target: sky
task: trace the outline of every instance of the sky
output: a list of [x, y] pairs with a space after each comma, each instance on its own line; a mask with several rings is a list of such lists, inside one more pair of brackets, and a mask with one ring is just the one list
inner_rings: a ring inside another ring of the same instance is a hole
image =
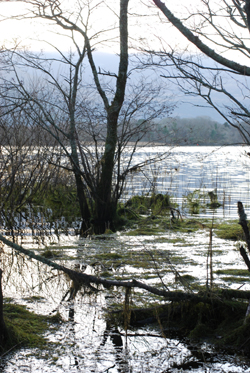
[[[0, 1], [0, 27], [0, 42], [2, 45], [19, 39], [33, 50], [53, 50], [52, 46], [43, 42], [38, 43], [38, 39], [48, 40], [52, 43], [56, 43], [59, 48], [65, 49], [70, 46], [70, 42], [64, 37], [59, 37], [55, 32], [59, 29], [54, 28], [44, 20], [22, 20], [17, 21], [8, 19], [26, 12], [27, 5], [21, 1]], [[159, 19], [156, 15], [161, 13], [150, 0], [142, 0], [142, 2], [135, 0], [130, 0], [131, 9], [130, 24], [130, 34], [131, 38], [135, 43], [137, 39], [147, 41], [154, 40], [154, 45], [161, 42], [157, 40], [157, 36], [168, 33], [170, 29], [167, 24], [161, 25]], [[106, 2], [110, 5], [110, 9], [103, 6], [94, 7], [91, 12], [90, 23], [92, 32], [98, 31], [103, 28], [108, 27], [112, 27], [117, 19], [115, 13], [119, 11], [118, 6], [119, 2], [116, 0], [109, 0]], [[180, 34], [171, 27], [171, 45], [180, 45], [180, 49], [187, 45], [185, 40]], [[192, 1], [178, 0], [178, 9], [182, 8], [185, 15], [185, 8], [190, 8], [201, 0], [194, 0]], [[110, 52], [110, 47], [107, 43], [97, 47], [106, 52]], [[64, 3], [70, 3], [69, 9], [72, 10], [72, 4], [78, 0], [64, 0]], [[149, 9], [142, 4], [152, 5]], [[92, 0], [93, 2], [100, 3], [98, 0]], [[112, 35], [112, 32], [107, 35]], [[164, 20], [164, 16], [161, 18]]]
[[[69, 50], [72, 46], [70, 39], [64, 35], [58, 35], [57, 30], [45, 21], [36, 19], [30, 20], [18, 20], [4, 19], [25, 13], [25, 5], [20, 1], [0, 1], [0, 33], [0, 45], [12, 46], [14, 40], [21, 46], [25, 46], [34, 51], [43, 51], [52, 52], [54, 49], [51, 44], [62, 50]], [[161, 46], [161, 37], [164, 36], [167, 45], [169, 36], [169, 44], [173, 47], [182, 50], [187, 47], [187, 41], [179, 32], [165, 23], [160, 23], [157, 13], [164, 19], [154, 5], [151, 9], [144, 8], [140, 2], [140, 7], [134, 7], [138, 0], [130, 0], [131, 7], [130, 26], [131, 44], [136, 45], [143, 43], [152, 45], [156, 48]], [[90, 32], [94, 33], [107, 26], [113, 28], [117, 19], [114, 13], [118, 11], [118, 0], [108, 0], [111, 9], [107, 9], [103, 7], [97, 7], [92, 10], [92, 19]], [[220, 116], [211, 108], [197, 107], [191, 107], [189, 103], [191, 98], [184, 98], [179, 93], [178, 100], [181, 96], [183, 101], [179, 106], [174, 113], [182, 117], [190, 117], [200, 115], [208, 115], [221, 122]], [[105, 64], [104, 68], [108, 70], [110, 66], [116, 66], [114, 54], [119, 52], [117, 43], [110, 43], [104, 42], [96, 48], [104, 54], [97, 57]], [[179, 0], [177, 5], [178, 9], [183, 9], [183, 14], [185, 14], [185, 9], [189, 10], [200, 2], [200, 0]], [[203, 105], [203, 101], [199, 99], [195, 102], [199, 106]], [[72, 9], [73, 0], [65, 0], [70, 5], [70, 9]], [[107, 35], [109, 38], [115, 35], [111, 30]], [[152, 0], [142, 0], [147, 4], [152, 4]], [[138, 13], [143, 16], [138, 18]], [[49, 43], [44, 42], [49, 40]]]

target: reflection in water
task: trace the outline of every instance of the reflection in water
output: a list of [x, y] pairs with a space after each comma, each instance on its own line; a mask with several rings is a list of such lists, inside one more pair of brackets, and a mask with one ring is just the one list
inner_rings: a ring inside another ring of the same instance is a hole
[[81, 288], [74, 297], [70, 296], [72, 283], [64, 274], [59, 274], [55, 271], [45, 266], [26, 259], [22, 255], [17, 255], [11, 250], [4, 248], [4, 255], [2, 255], [5, 271], [4, 293], [9, 295], [28, 306], [28, 308], [43, 314], [48, 314], [55, 310], [59, 311], [64, 320], [59, 326], [57, 330], [48, 330], [47, 335], [48, 340], [56, 344], [47, 350], [25, 349], [15, 352], [2, 361], [2, 372], [7, 373], [47, 372], [54, 373], [70, 372], [123, 373], [131, 372], [135, 373], [148, 372], [152, 373], [175, 372], [181, 372], [184, 367], [192, 367], [193, 371], [201, 373], [205, 371], [212, 372], [250, 372], [248, 368], [236, 365], [227, 355], [224, 361], [220, 360], [216, 361], [209, 360], [206, 352], [210, 351], [210, 346], [203, 346], [200, 356], [196, 355], [183, 343], [174, 339], [163, 339], [159, 330], [155, 326], [153, 330], [147, 327], [138, 329], [134, 332], [128, 329], [127, 342], [127, 349], [125, 345], [125, 332], [106, 320], [105, 314], [109, 306], [108, 300], [113, 298], [105, 298], [106, 293], [115, 296], [115, 290], [88, 294]]
[[118, 372], [125, 373], [130, 372], [129, 364], [128, 359], [128, 353], [127, 346], [123, 351], [123, 340], [121, 334], [116, 326], [113, 325], [108, 321], [106, 325], [106, 328], [103, 335], [103, 339], [100, 345], [100, 348], [104, 347], [109, 337], [114, 347], [115, 359]]
[[[247, 367], [237, 366], [236, 361], [225, 355], [224, 362], [221, 358], [216, 361], [208, 358], [209, 346], [202, 347], [202, 352], [199, 356], [190, 350], [188, 346], [175, 339], [163, 339], [157, 326], [152, 330], [147, 327], [138, 329], [134, 332], [128, 329], [127, 342], [127, 349], [124, 343], [126, 332], [107, 322], [105, 315], [112, 302], [121, 304], [124, 298], [124, 291], [113, 289], [97, 292], [91, 292], [81, 288], [76, 292], [71, 280], [64, 275], [40, 263], [27, 259], [4, 246], [4, 252], [1, 257], [4, 270], [4, 295], [12, 297], [19, 303], [26, 304], [28, 308], [42, 314], [48, 314], [58, 311], [65, 321], [60, 324], [57, 330], [48, 330], [47, 335], [48, 340], [56, 344], [48, 350], [27, 349], [18, 351], [7, 357], [1, 370], [5, 373], [14, 372], [19, 373], [34, 372], [92, 372], [101, 373], [108, 371], [112, 373], [125, 372], [132, 372], [136, 373], [145, 372], [155, 373], [167, 371], [179, 372], [184, 367], [196, 367], [195, 371], [201, 373], [206, 369], [215, 372], [250, 372]], [[113, 241], [78, 240], [76, 237], [74, 243], [69, 237], [67, 250], [64, 242], [61, 252], [78, 260], [71, 261], [57, 258], [61, 263], [74, 266], [79, 259], [88, 263], [88, 255], [92, 264], [91, 253], [106, 253], [115, 250], [130, 251], [135, 255], [135, 250], [145, 250], [145, 245], [156, 248], [156, 245], [149, 236], [146, 244], [143, 237], [127, 237], [114, 234]], [[185, 268], [191, 270], [193, 274], [198, 270], [200, 279], [206, 260], [206, 245], [208, 238], [205, 231], [203, 239], [200, 232], [191, 236], [187, 234], [185, 238], [190, 240], [190, 247], [187, 247], [188, 264]], [[240, 262], [232, 244], [223, 243], [215, 239], [213, 244], [218, 247], [223, 244], [223, 250], [214, 259], [214, 265]], [[157, 250], [174, 250], [174, 245], [164, 243], [157, 243]], [[168, 271], [163, 280], [172, 282], [172, 274]], [[131, 264], [131, 273], [140, 275], [139, 267], [133, 268]], [[80, 268], [84, 271], [91, 271], [91, 265], [86, 265]], [[118, 267], [118, 275], [123, 275]], [[148, 281], [154, 285], [152, 277]], [[185, 258], [184, 250], [181, 258]], [[202, 367], [197, 366], [202, 363]], [[181, 237], [185, 236], [182, 232]]]
[[[162, 338], [156, 325], [153, 330], [147, 327], [128, 331], [126, 349], [125, 342], [125, 332], [107, 322], [105, 315], [112, 302], [119, 303], [123, 294], [116, 289], [88, 293], [81, 289], [72, 293], [72, 282], [67, 276], [4, 247], [1, 257], [1, 265], [4, 271], [3, 286], [4, 295], [38, 313], [47, 314], [58, 310], [64, 320], [56, 330], [48, 330], [46, 337], [55, 345], [46, 350], [24, 349], [11, 353], [0, 360], [0, 370], [5, 373], [47, 372], [51, 373], [74, 372], [116, 373], [121, 372], [145, 373], [182, 372], [185, 368], [198, 373], [207, 372], [219, 373], [226, 372], [250, 372], [247, 362], [237, 360], [227, 355], [214, 357], [208, 345], [200, 346], [195, 350], [179, 340]], [[166, 240], [180, 238], [185, 240], [181, 254], [182, 260], [176, 266], [181, 273], [191, 273], [199, 279], [200, 283], [205, 283], [204, 270], [207, 246], [209, 239], [205, 232], [191, 235], [185, 234], [162, 235], [163, 241], [155, 242], [152, 237], [147, 237], [147, 243], [144, 237], [123, 237], [115, 234], [113, 241], [80, 240], [76, 238], [60, 236], [60, 242], [52, 234], [33, 241], [32, 236], [21, 235], [22, 244], [37, 250], [42, 243], [48, 244], [52, 240], [57, 243], [59, 255], [57, 259], [62, 265], [72, 265], [67, 257], [75, 258], [72, 266], [84, 262], [82, 270], [91, 271], [98, 270], [90, 265], [94, 261], [89, 259], [92, 254], [125, 251], [134, 256], [146, 248], [173, 253], [176, 257], [181, 248]], [[228, 210], [234, 206], [234, 200], [242, 198], [249, 205], [248, 165], [239, 168], [234, 151], [225, 155], [223, 161], [216, 169], [215, 164], [218, 153], [211, 154], [212, 160], [208, 158], [208, 150], [200, 149], [200, 153], [184, 148], [180, 152], [177, 148], [175, 155], [176, 164], [166, 162], [165, 175], [161, 174], [157, 175], [157, 187], [159, 191], [172, 191], [176, 198], [184, 191], [183, 187], [192, 190], [200, 186], [213, 189], [217, 187], [220, 199], [226, 191], [225, 199]], [[215, 237], [213, 241], [217, 251], [214, 255], [214, 269], [221, 268], [221, 263], [228, 266], [234, 263], [234, 268], [242, 268], [242, 262], [232, 243], [225, 242]], [[152, 270], [140, 269], [125, 261], [114, 269], [119, 276], [137, 276], [150, 275], [144, 279], [149, 284], [154, 285], [158, 279]], [[174, 277], [168, 267], [162, 267], [164, 282], [172, 284]], [[142, 191], [143, 187], [136, 184], [140, 180], [136, 176], [130, 186], [135, 192]], [[228, 287], [227, 282], [215, 275], [215, 283]], [[175, 168], [172, 174], [168, 173], [170, 166]], [[244, 289], [250, 286], [246, 278]], [[226, 177], [231, 173], [235, 178]], [[243, 284], [233, 284], [234, 288]], [[223, 173], [218, 167], [223, 166]], [[144, 295], [140, 294], [143, 303]], [[137, 156], [145, 157], [145, 153]], [[34, 232], [39, 238], [38, 231]]]

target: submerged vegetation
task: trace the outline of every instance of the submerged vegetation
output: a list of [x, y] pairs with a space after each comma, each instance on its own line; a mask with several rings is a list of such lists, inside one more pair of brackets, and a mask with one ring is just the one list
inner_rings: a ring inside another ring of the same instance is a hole
[[218, 201], [217, 191], [216, 190], [207, 192], [205, 192], [200, 189], [196, 189], [193, 191], [188, 193], [184, 198], [184, 203], [185, 201], [188, 208], [188, 209], [191, 214], [198, 214], [202, 211], [204, 211], [208, 208], [212, 209], [216, 209], [222, 205]]
[[151, 196], [145, 196], [141, 195], [141, 196], [138, 195], [134, 196], [128, 200], [125, 204], [125, 208], [128, 208], [138, 214], [149, 215], [147, 214], [156, 215], [164, 215], [169, 214], [170, 211], [172, 206], [171, 202], [171, 198], [168, 194], [162, 195], [164, 194], [154, 194]]

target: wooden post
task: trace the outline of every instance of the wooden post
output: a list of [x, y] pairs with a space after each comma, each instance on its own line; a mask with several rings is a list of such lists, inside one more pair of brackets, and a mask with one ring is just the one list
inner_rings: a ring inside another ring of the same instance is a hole
[[[239, 224], [241, 225], [245, 235], [245, 239], [248, 247], [248, 251], [250, 252], [250, 237], [249, 230], [247, 222], [247, 216], [244, 210], [244, 208], [242, 202], [238, 201], [238, 206]], [[247, 253], [244, 247], [242, 245], [240, 248], [240, 253], [244, 260], [246, 265], [247, 265], [249, 272], [250, 270], [250, 261]], [[245, 325], [248, 315], [249, 317], [250, 311], [250, 299], [249, 302], [246, 313], [244, 323]]]
[[4, 343], [7, 338], [7, 329], [4, 321], [3, 312], [3, 302], [2, 285], [2, 274], [3, 272], [1, 268], [0, 271], [0, 346], [4, 346]]
[[244, 208], [242, 202], [238, 201], [238, 207], [239, 223], [242, 227], [245, 235], [245, 239], [248, 247], [248, 251], [250, 252], [250, 237], [249, 230], [247, 222], [247, 216], [244, 210]]

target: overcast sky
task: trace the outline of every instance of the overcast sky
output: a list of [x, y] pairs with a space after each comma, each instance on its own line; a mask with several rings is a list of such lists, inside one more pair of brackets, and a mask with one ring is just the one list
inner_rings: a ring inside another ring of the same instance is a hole
[[[129, 19], [130, 25], [130, 33], [131, 41], [137, 42], [140, 38], [148, 41], [153, 40], [156, 48], [158, 36], [166, 39], [168, 43], [174, 46], [179, 44], [181, 49], [187, 44], [185, 40], [172, 26], [169, 34], [170, 27], [166, 23], [162, 25], [156, 14], [162, 14], [150, 0], [130, 0], [130, 15]], [[52, 50], [52, 47], [45, 43], [38, 43], [37, 40], [40, 39], [47, 40], [65, 50], [70, 46], [70, 40], [55, 35], [58, 29], [54, 29], [45, 21], [40, 21], [37, 19], [30, 21], [19, 21], [11, 20], [0, 22], [0, 43], [3, 45], [14, 39], [20, 40], [27, 45], [33, 50], [38, 50], [43, 49]], [[94, 7], [90, 18], [91, 32], [98, 31], [104, 28], [113, 26], [117, 20], [115, 13], [119, 13], [119, 1], [115, 0], [106, 0], [109, 7], [103, 6]], [[0, 19], [18, 15], [25, 13], [25, 9], [26, 5], [20, 1], [15, 1], [0, 1]], [[201, 0], [186, 1], [188, 0], [179, 0], [177, 9], [182, 11], [182, 15], [196, 5]], [[75, 1], [73, 0], [64, 0], [63, 4], [69, 4], [70, 11]], [[97, 47], [108, 52], [108, 44]], [[92, 0], [92, 3], [100, 3], [100, 1]], [[148, 8], [142, 4], [150, 5]], [[174, 1], [171, 5], [173, 8]]]
[[[137, 0], [130, 0], [130, 11], [132, 14], [130, 17], [130, 28], [131, 44], [136, 45], [140, 43], [146, 43], [153, 44], [156, 49], [160, 44], [163, 37], [165, 40], [165, 47], [169, 44], [173, 48], [182, 50], [188, 44], [185, 38], [180, 35], [178, 31], [165, 23], [162, 24], [156, 14], [162, 15], [153, 4], [151, 0], [143, 0], [144, 3], [153, 6], [148, 9], [142, 3]], [[48, 44], [42, 40], [48, 41], [63, 51], [69, 50], [72, 45], [71, 39], [61, 35], [57, 35], [57, 30], [50, 26], [43, 20], [35, 20], [23, 21], [9, 20], [0, 22], [0, 44], [10, 46], [14, 39], [32, 50], [37, 50], [50, 51], [55, 50]], [[119, 3], [117, 0], [107, 0], [110, 10], [104, 7], [94, 8], [90, 20], [91, 30], [92, 34], [101, 29], [114, 26], [117, 19], [114, 13], [119, 11], [118, 7]], [[192, 108], [190, 111], [190, 105], [182, 103], [175, 112], [175, 115], [190, 117], [198, 115], [209, 115], [216, 119], [221, 121], [220, 117], [215, 111], [208, 108]], [[4, 18], [18, 15], [24, 13], [24, 4], [20, 1], [10, 1], [8, 2], [0, 1], [0, 17]], [[103, 43], [97, 46], [97, 50], [101, 51], [105, 53], [105, 59], [99, 55], [107, 65], [106, 67], [110, 70], [110, 66], [115, 66], [116, 64], [112, 53], [119, 51], [118, 44], [108, 43]], [[172, 7], [177, 7], [178, 10], [182, 9], [182, 15], [186, 14], [201, 1], [199, 0], [190, 1], [186, 0], [178, 0], [178, 5], [174, 2], [170, 2]], [[75, 0], [64, 0], [71, 8]], [[203, 101], [199, 100], [195, 103], [202, 105]], [[193, 100], [185, 98], [185, 102]], [[109, 31], [108, 38], [113, 34]]]

